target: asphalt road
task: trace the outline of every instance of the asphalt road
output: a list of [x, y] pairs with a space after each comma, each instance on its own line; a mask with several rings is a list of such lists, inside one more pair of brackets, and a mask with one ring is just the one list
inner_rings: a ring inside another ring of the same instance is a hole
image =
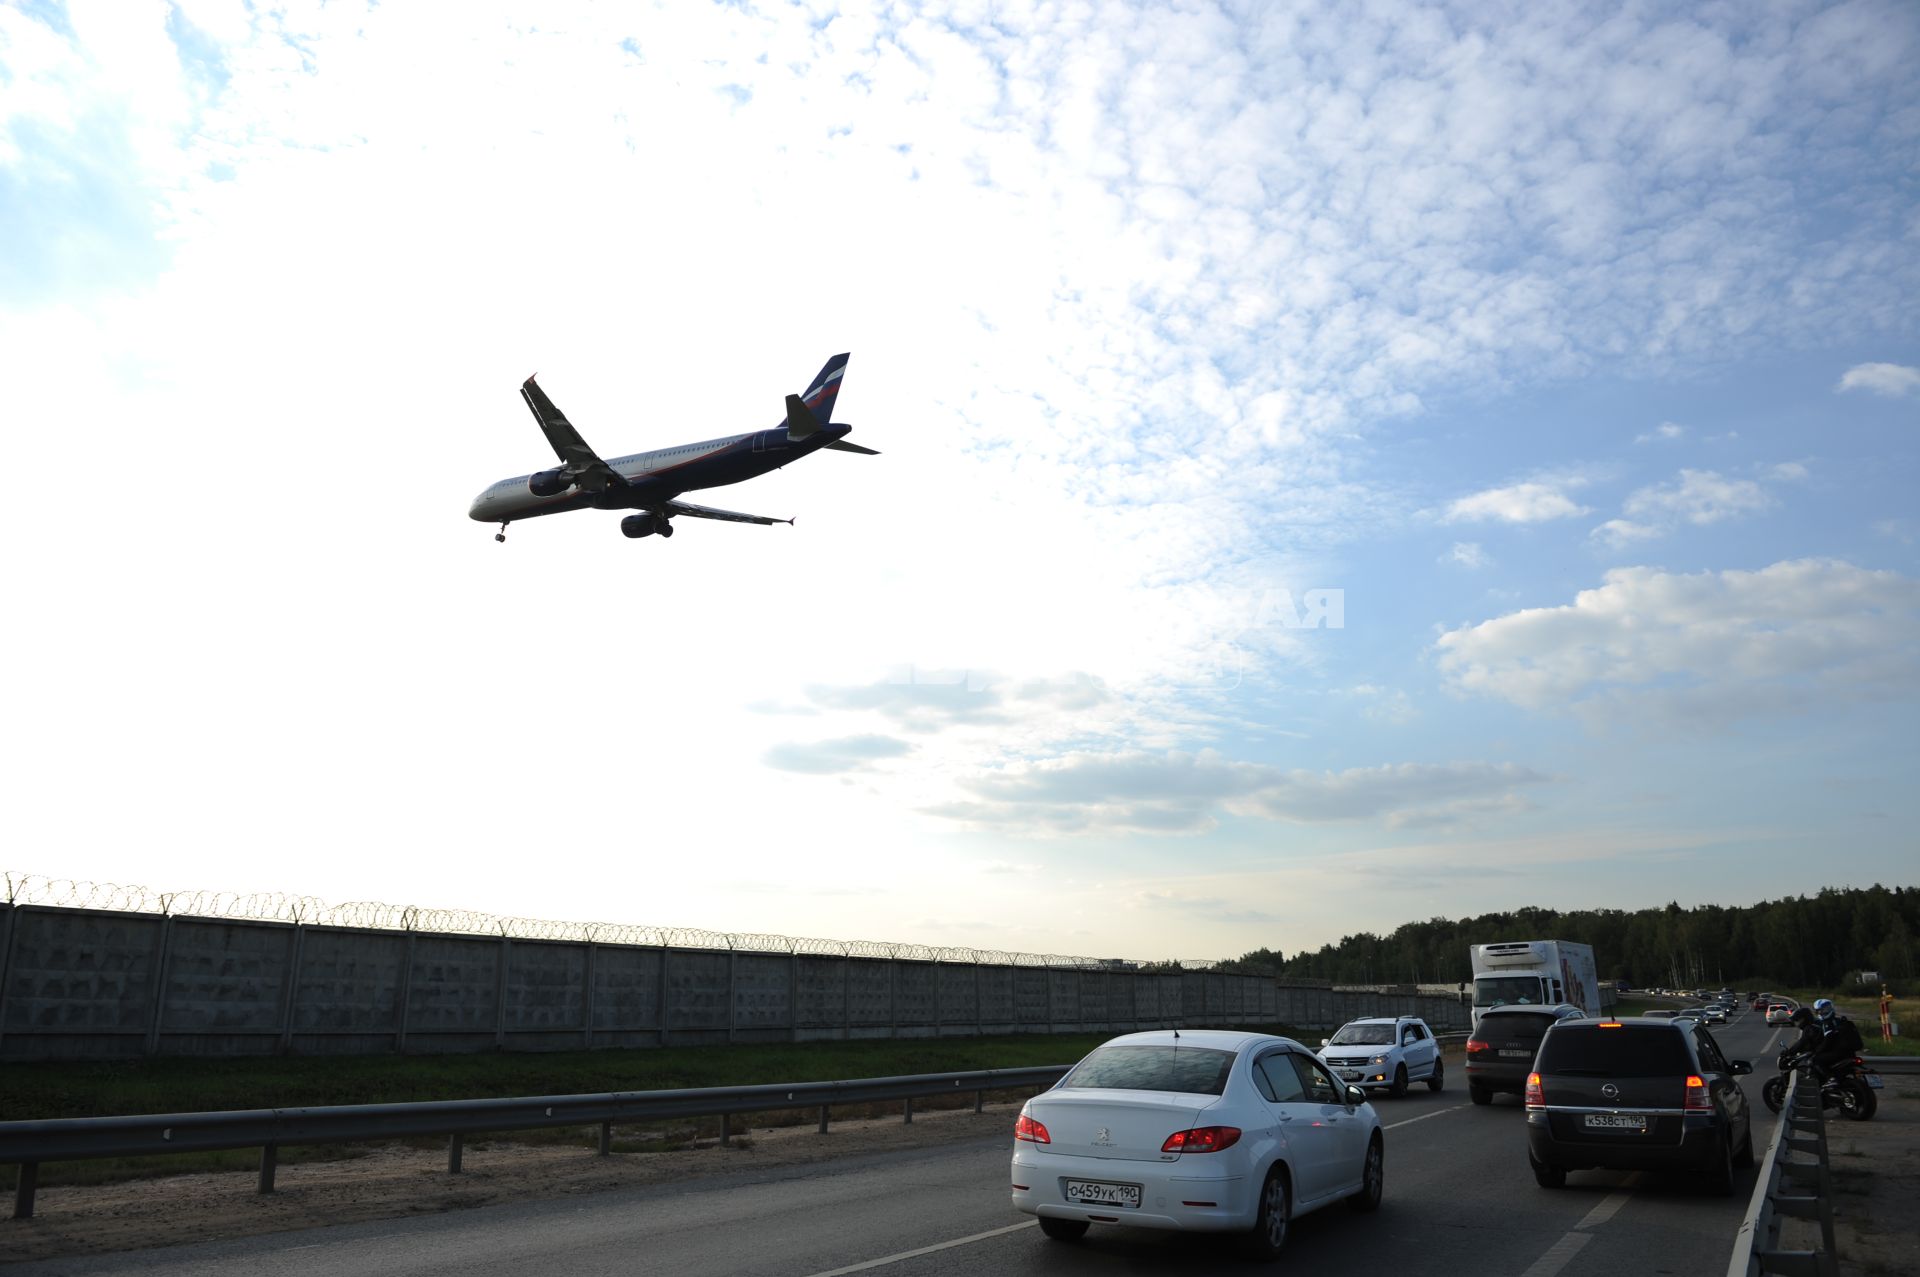
[[[1250, 1269], [1225, 1240], [1096, 1227], [1080, 1244], [1053, 1243], [1008, 1206], [1009, 1137], [768, 1172], [722, 1175], [665, 1187], [17, 1267], [16, 1274], [348, 1275], [504, 1274], [672, 1274], [676, 1277], [928, 1277], [1105, 1274], [1244, 1274]], [[1367, 1217], [1338, 1206], [1297, 1220], [1280, 1263], [1295, 1272], [1375, 1270], [1493, 1277], [1596, 1277], [1723, 1272], [1752, 1187], [1754, 1171], [1743, 1172], [1731, 1197], [1704, 1196], [1682, 1176], [1577, 1171], [1562, 1192], [1538, 1188], [1528, 1170], [1519, 1100], [1501, 1095], [1490, 1108], [1469, 1105], [1457, 1065], [1447, 1090], [1374, 1101], [1387, 1132], [1386, 1194], [1379, 1213]], [[1753, 1060], [1755, 1073], [1743, 1086], [1757, 1114], [1756, 1142], [1763, 1150], [1772, 1120], [1758, 1100], [1781, 1034], [1746, 1012], [1714, 1033], [1731, 1058]]]

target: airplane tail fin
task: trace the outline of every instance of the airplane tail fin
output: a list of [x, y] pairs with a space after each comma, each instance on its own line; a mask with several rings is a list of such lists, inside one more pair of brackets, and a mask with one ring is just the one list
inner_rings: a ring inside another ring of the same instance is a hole
[[829, 424], [850, 354], [842, 353], [830, 358], [805, 392], [798, 396], [787, 396], [787, 422], [789, 439], [796, 442], [809, 436], [821, 425]]

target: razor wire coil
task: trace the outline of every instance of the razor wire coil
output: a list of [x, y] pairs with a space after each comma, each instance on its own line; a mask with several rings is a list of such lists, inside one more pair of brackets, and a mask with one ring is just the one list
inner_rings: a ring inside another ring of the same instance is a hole
[[364, 901], [331, 904], [315, 896], [273, 892], [159, 891], [138, 884], [118, 884], [0, 871], [0, 886], [6, 904], [271, 922], [323, 927], [478, 935], [506, 939], [944, 963], [1089, 970], [1126, 970], [1146, 966], [1196, 971], [1219, 965], [1214, 959], [1141, 961], [869, 940], [844, 940], [603, 922], [572, 922]]

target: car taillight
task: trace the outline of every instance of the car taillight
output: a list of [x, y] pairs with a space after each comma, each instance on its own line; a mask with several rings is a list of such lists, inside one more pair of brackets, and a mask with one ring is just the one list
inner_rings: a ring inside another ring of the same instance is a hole
[[1531, 1072], [1528, 1077], [1525, 1088], [1524, 1102], [1527, 1107], [1544, 1107], [1544, 1094], [1541, 1077], [1538, 1072]]
[[1022, 1113], [1016, 1121], [1015, 1136], [1017, 1140], [1025, 1140], [1041, 1144], [1051, 1143], [1049, 1133], [1043, 1124]]
[[1712, 1104], [1704, 1078], [1697, 1075], [1690, 1075], [1685, 1079], [1686, 1094], [1683, 1108], [1687, 1111], [1712, 1111]]
[[1472, 1055], [1492, 1049], [1491, 1044], [1485, 1041], [1474, 1038], [1470, 1038], [1465, 1045], [1465, 1050], [1468, 1055]]
[[1169, 1136], [1163, 1144], [1161, 1151], [1177, 1153], [1209, 1153], [1224, 1150], [1237, 1142], [1243, 1132], [1238, 1128], [1227, 1126], [1210, 1126], [1175, 1132]]

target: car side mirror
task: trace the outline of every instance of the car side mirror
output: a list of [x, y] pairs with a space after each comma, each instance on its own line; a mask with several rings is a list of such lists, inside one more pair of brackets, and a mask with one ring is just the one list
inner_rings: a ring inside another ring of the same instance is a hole
[[1322, 1038], [1320, 1041], [1320, 1046], [1325, 1047], [1330, 1044], [1330, 1039], [1326, 1038]]
[[1357, 1107], [1365, 1102], [1365, 1094], [1361, 1087], [1349, 1085], [1345, 1089], [1346, 1104], [1350, 1107]]
[[1749, 1061], [1741, 1060], [1735, 1060], [1730, 1063], [1730, 1073], [1734, 1076], [1750, 1075], [1753, 1070], [1752, 1065]]

